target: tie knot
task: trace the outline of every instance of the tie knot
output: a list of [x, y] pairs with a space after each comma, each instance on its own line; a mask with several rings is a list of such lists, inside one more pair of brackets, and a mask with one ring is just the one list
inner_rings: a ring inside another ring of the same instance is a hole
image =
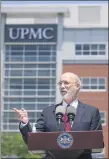
[[71, 105], [69, 104], [66, 106], [69, 107]]

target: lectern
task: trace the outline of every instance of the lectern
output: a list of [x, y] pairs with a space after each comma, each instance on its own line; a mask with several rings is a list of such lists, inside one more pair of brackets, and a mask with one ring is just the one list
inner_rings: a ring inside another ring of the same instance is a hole
[[99, 149], [103, 148], [103, 135], [101, 130], [96, 130], [98, 131], [82, 131], [64, 132], [34, 132], [36, 133], [30, 132], [28, 134], [28, 150], [30, 151], [43, 150], [50, 153], [53, 156], [57, 158], [64, 158], [66, 154], [67, 158], [74, 157], [76, 158], [77, 157], [83, 153], [83, 152], [88, 150], [88, 151], [92, 149]]

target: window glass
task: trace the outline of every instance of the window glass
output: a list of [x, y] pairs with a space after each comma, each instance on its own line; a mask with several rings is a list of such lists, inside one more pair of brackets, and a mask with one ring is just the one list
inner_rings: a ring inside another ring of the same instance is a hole
[[100, 77], [93, 78], [93, 77], [88, 78], [84, 77], [81, 77], [82, 87], [83, 91], [85, 89], [86, 90], [90, 89], [95, 90], [105, 90], [106, 86], [105, 78], [100, 78], [102, 77], [98, 78]]
[[11, 50], [15, 50], [18, 51], [18, 50], [22, 51], [23, 49], [23, 45], [10, 45]]
[[83, 50], [89, 50], [90, 49], [90, 45], [86, 44], [83, 45]]
[[82, 45], [77, 44], [76, 46], [76, 50], [82, 50]]
[[[14, 125], [11, 124], [17, 122], [16, 118], [14, 118], [10, 115], [9, 111], [12, 111], [14, 107], [20, 109], [23, 107], [32, 112], [28, 112], [30, 113], [30, 122], [35, 122], [37, 118], [37, 112], [34, 111], [42, 110], [43, 108], [52, 104], [55, 102], [56, 88], [56, 45], [52, 44], [36, 44], [16, 44], [9, 43], [11, 44], [5, 44], [5, 50], [4, 54], [5, 60], [4, 67], [4, 77], [3, 75], [4, 82], [3, 87], [4, 87], [3, 91], [4, 99], [4, 110], [7, 110], [7, 117], [3, 116], [3, 121], [5, 121], [5, 123], [3, 123], [3, 128], [8, 131], [9, 130], [13, 130], [19, 131], [17, 125], [17, 129]], [[44, 98], [47, 97], [48, 95], [48, 98]]]
[[97, 85], [97, 78], [91, 78], [91, 84], [94, 85], [92, 84]]
[[75, 54], [78, 55], [105, 55], [106, 53], [106, 44], [75, 44]]
[[91, 50], [96, 50], [97, 52], [98, 45], [96, 44], [92, 44], [91, 46]]
[[24, 72], [24, 76], [36, 76], [36, 71], [34, 70], [25, 70]]
[[32, 51], [36, 50], [36, 45], [25, 45], [24, 49], [25, 47], [25, 52], [28, 51]]
[[101, 78], [99, 78], [99, 84], [104, 85], [105, 85], [105, 79]]
[[106, 48], [107, 47], [103, 44], [100, 44], [99, 46], [99, 50], [105, 50]]
[[89, 78], [83, 78], [82, 80], [83, 84], [89, 84]]
[[85, 51], [84, 50], [83, 55], [89, 55], [91, 53], [87, 51]]

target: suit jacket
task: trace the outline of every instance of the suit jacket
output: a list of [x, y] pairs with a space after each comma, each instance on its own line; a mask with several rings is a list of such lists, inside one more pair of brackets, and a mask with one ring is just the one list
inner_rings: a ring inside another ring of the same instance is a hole
[[[73, 131], [79, 131], [102, 130], [101, 122], [100, 118], [100, 114], [98, 108], [96, 108], [92, 106], [85, 104], [79, 101], [78, 103], [77, 112], [73, 123], [72, 130]], [[62, 105], [62, 103], [58, 103], [60, 104], [53, 105], [45, 108], [40, 115], [39, 119], [37, 121], [36, 127], [37, 131], [48, 132], [54, 132], [58, 131], [58, 125], [56, 120], [55, 111], [57, 106]], [[25, 142], [26, 144], [27, 142], [27, 138], [28, 132], [31, 132], [32, 130], [30, 123], [28, 121], [28, 124], [21, 129], [20, 130], [20, 131]], [[77, 159], [91, 159], [91, 151], [89, 150], [87, 151], [86, 151]], [[61, 122], [60, 127], [60, 131], [64, 131], [65, 127], [63, 122]]]

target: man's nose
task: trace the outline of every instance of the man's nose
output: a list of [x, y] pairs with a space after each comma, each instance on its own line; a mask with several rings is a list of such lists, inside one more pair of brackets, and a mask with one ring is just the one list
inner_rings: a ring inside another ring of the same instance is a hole
[[65, 85], [62, 81], [61, 88], [64, 88], [65, 86]]

